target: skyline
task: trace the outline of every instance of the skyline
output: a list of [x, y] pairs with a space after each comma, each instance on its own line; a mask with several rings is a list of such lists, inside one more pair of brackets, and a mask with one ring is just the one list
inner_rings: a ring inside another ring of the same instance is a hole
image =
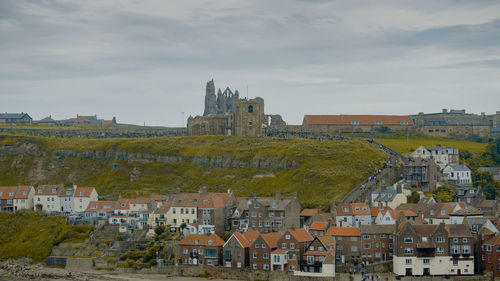
[[493, 1], [444, 1], [437, 3], [430, 1], [409, 2], [391, 1], [380, 3], [357, 1], [344, 2], [320, 0], [285, 1], [195, 1], [124, 1], [119, 4], [99, 1], [67, 2], [50, 0], [42, 2], [22, 1], [0, 1], [0, 96], [2, 112], [28, 112], [35, 120], [51, 115], [56, 119], [97, 114], [99, 118], [108, 119], [116, 116], [119, 123], [126, 123], [180, 127], [184, 111], [184, 125], [188, 116], [202, 115], [206, 81], [214, 78], [216, 88], [238, 90], [242, 96], [255, 97], [264, 98], [266, 114], [280, 114], [288, 124], [301, 124], [304, 114], [411, 114], [440, 112], [442, 108], [465, 109], [469, 112], [493, 114], [500, 109], [500, 3]]

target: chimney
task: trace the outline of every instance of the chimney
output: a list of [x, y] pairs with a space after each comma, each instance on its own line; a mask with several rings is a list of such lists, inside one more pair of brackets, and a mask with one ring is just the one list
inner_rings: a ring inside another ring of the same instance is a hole
[[446, 109], [442, 109], [442, 113], [447, 113], [449, 111]]
[[204, 196], [207, 192], [207, 188], [206, 186], [202, 186], [199, 190], [198, 192], [200, 196]]
[[383, 204], [380, 200], [378, 203], [378, 207], [379, 211], [383, 209]]
[[397, 194], [403, 193], [402, 192], [402, 183], [397, 183], [396, 188]]

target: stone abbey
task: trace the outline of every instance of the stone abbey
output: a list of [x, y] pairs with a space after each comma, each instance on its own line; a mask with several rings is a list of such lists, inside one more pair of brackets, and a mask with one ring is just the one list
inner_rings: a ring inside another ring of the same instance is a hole
[[228, 86], [223, 92], [219, 89], [217, 95], [215, 95], [215, 88], [214, 81], [212, 80], [206, 84], [205, 107], [203, 116], [189, 117], [187, 121], [187, 127], [188, 135], [192, 136], [211, 135], [215, 135], [259, 137], [264, 136], [269, 126], [268, 118], [272, 117], [265, 115], [264, 106], [264, 100], [259, 97], [252, 99], [240, 98], [237, 90], [233, 93]]

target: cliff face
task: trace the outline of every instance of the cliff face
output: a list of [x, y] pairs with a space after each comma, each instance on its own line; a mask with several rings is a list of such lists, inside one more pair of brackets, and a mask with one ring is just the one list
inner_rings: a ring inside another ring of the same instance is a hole
[[320, 142], [300, 140], [242, 139], [233, 137], [195, 138], [169, 138], [149, 140], [128, 139], [124, 140], [96, 140], [41, 138], [34, 137], [0, 137], [0, 185], [63, 183], [95, 186], [100, 194], [112, 197], [166, 192], [172, 188], [195, 192], [202, 186], [207, 186], [210, 191], [224, 192], [232, 188], [238, 195], [248, 195], [254, 192], [260, 195], [271, 195], [278, 189], [285, 193], [298, 192], [301, 200], [309, 205], [328, 205], [331, 199], [340, 199], [353, 187], [360, 183], [383, 163], [385, 155], [372, 147], [360, 142]]

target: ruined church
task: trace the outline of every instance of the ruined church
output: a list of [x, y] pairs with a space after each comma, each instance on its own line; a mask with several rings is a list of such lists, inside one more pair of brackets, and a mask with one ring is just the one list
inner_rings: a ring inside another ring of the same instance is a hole
[[268, 127], [268, 118], [264, 112], [264, 99], [257, 97], [253, 99], [240, 98], [237, 90], [233, 93], [228, 86], [223, 92], [219, 89], [216, 96], [214, 81], [207, 81], [205, 97], [205, 107], [203, 116], [188, 117], [187, 124], [188, 135], [192, 136], [211, 135], [216, 135], [260, 137], [265, 135]]

